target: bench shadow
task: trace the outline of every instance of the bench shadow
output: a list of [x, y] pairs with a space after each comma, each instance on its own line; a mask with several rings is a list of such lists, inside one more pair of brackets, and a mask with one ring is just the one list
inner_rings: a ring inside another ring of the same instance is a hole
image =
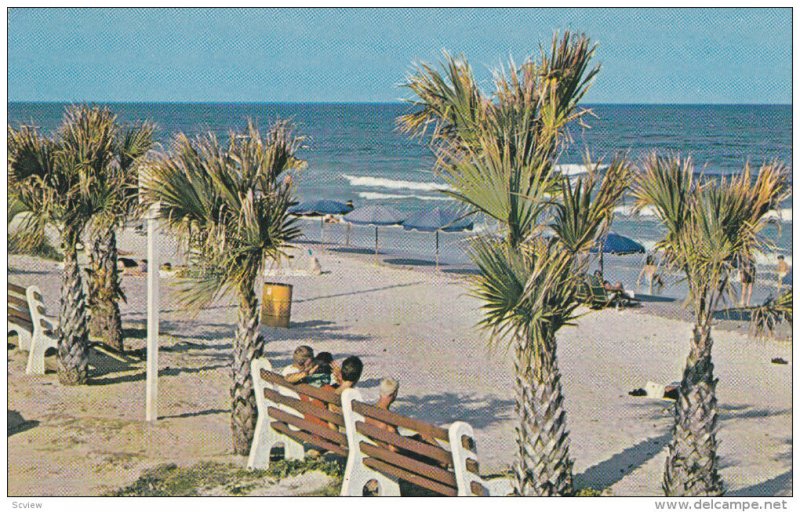
[[513, 415], [514, 400], [499, 399], [493, 396], [467, 395], [448, 392], [443, 394], [417, 395], [402, 395], [398, 398], [393, 410], [398, 413], [438, 425], [449, 424], [455, 421], [464, 421], [468, 423], [475, 429], [480, 429], [509, 420]]

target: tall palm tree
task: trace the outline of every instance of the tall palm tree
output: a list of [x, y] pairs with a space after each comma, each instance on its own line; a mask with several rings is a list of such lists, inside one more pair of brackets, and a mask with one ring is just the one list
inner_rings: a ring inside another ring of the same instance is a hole
[[221, 143], [212, 133], [192, 140], [182, 134], [178, 135], [169, 154], [162, 155], [149, 165], [142, 184], [146, 203], [160, 203], [162, 219], [190, 254], [191, 274], [179, 284], [179, 300], [190, 310], [198, 311], [230, 290], [238, 299], [238, 322], [234, 339], [231, 394], [232, 402], [231, 419], [234, 453], [247, 455], [254, 434], [257, 412], [250, 367], [252, 360], [263, 355], [264, 340], [259, 331], [259, 312], [255, 287], [257, 278], [267, 262], [278, 260], [289, 243], [301, 233], [295, 220], [288, 215], [288, 208], [295, 203], [291, 183], [280, 178], [287, 172], [302, 168], [305, 163], [296, 156], [303, 139], [293, 133], [292, 125], [284, 121], [277, 121], [263, 138], [254, 122], [249, 121], [244, 132], [231, 132], [227, 144]]
[[414, 94], [415, 111], [398, 119], [401, 129], [415, 136], [428, 136], [437, 158], [437, 167], [450, 187], [447, 194], [498, 223], [500, 236], [476, 237], [469, 253], [480, 271], [471, 284], [473, 293], [483, 301], [481, 326], [489, 331], [491, 346], [505, 341], [514, 353], [517, 451], [514, 470], [518, 495], [565, 495], [573, 492], [572, 465], [556, 351], [556, 332], [574, 318], [581, 276], [588, 269], [590, 248], [609, 225], [614, 205], [628, 185], [630, 171], [622, 159], [613, 162], [602, 178], [594, 171], [572, 183], [556, 171], [557, 156], [569, 141], [568, 124], [579, 123], [590, 112], [578, 106], [600, 68], [588, 68], [595, 49], [586, 36], [567, 33], [560, 39], [555, 36], [549, 54], [542, 50], [540, 57], [495, 72], [493, 95], [480, 91], [467, 60], [446, 55], [441, 71], [421, 63], [405, 83]]
[[89, 234], [87, 280], [87, 299], [90, 310], [89, 330], [91, 335], [100, 339], [106, 344], [120, 351], [124, 351], [122, 323], [119, 302], [125, 299], [117, 266], [118, 257], [115, 231], [138, 211], [138, 174], [145, 155], [154, 146], [153, 137], [154, 126], [148, 122], [119, 129], [113, 148], [113, 159], [105, 169], [103, 179], [97, 182], [106, 189], [96, 196], [103, 201], [95, 207], [97, 212], [89, 226]]
[[8, 130], [9, 162], [9, 187], [29, 211], [20, 231], [23, 243], [35, 244], [40, 242], [47, 224], [55, 225], [60, 232], [64, 263], [59, 314], [58, 341], [58, 372], [60, 383], [71, 385], [87, 383], [88, 377], [88, 343], [87, 312], [84, 288], [77, 257], [78, 246], [85, 228], [95, 214], [97, 204], [101, 203], [104, 187], [98, 185], [103, 178], [103, 170], [110, 164], [116, 133], [115, 117], [108, 109], [74, 106], [67, 109], [61, 126], [53, 137], [42, 136], [35, 128], [27, 126]]
[[637, 208], [652, 207], [666, 229], [665, 236], [657, 245], [671, 264], [685, 275], [695, 322], [690, 343], [690, 350], [679, 388], [675, 411], [675, 422], [669, 447], [663, 482], [664, 492], [670, 496], [715, 496], [724, 493], [717, 453], [718, 410], [712, 351], [713, 342], [711, 330], [714, 312], [731, 291], [732, 281], [731, 275], [736, 262], [751, 261], [756, 251], [766, 249], [770, 243], [760, 234], [768, 221], [767, 213], [777, 206], [788, 192], [786, 170], [778, 163], [762, 166], [754, 179], [749, 164], [739, 176], [717, 180], [708, 180], [695, 176], [695, 169], [691, 159], [676, 156], [664, 157], [653, 153], [643, 161], [633, 187]]

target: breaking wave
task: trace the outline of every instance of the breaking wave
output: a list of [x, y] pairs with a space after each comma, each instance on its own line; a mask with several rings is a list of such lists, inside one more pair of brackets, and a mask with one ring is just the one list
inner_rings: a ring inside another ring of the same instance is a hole
[[428, 191], [437, 191], [450, 189], [448, 185], [434, 182], [424, 182], [401, 180], [396, 180], [384, 178], [380, 178], [371, 176], [358, 176], [343, 174], [342, 176], [347, 179], [351, 186], [356, 186], [405, 190]]

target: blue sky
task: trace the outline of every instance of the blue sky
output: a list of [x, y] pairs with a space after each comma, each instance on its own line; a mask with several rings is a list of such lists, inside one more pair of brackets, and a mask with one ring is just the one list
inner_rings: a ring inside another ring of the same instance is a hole
[[184, 101], [323, 102], [396, 101], [407, 94], [398, 87], [413, 60], [438, 61], [442, 49], [464, 54], [487, 83], [490, 70], [511, 55], [519, 61], [550, 40], [555, 29], [584, 31], [599, 44], [597, 59], [604, 67], [586, 101], [597, 103], [791, 103], [791, 9], [700, 10], [652, 9], [560, 9], [512, 10], [438, 9], [210, 10], [188, 9], [12, 9], [8, 19], [9, 101]]

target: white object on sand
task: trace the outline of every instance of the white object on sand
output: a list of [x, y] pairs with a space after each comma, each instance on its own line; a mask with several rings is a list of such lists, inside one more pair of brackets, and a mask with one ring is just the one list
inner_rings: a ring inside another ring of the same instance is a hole
[[660, 399], [664, 398], [665, 386], [651, 381], [648, 381], [645, 387], [646, 395], [649, 398], [653, 398]]

